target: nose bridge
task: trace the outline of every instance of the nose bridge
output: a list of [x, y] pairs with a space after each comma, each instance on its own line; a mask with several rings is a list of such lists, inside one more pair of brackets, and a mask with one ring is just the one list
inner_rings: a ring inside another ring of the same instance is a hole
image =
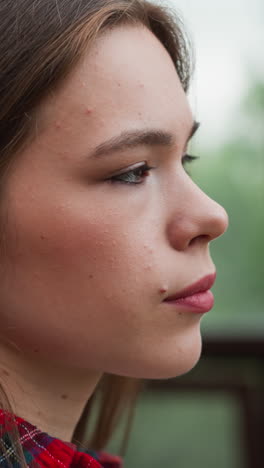
[[185, 249], [192, 242], [198, 238], [204, 238], [209, 242], [222, 235], [226, 230], [228, 226], [228, 216], [225, 209], [221, 205], [211, 198], [204, 192], [190, 179], [185, 185], [185, 189], [181, 193], [181, 199], [179, 203], [175, 199], [172, 211], [171, 221], [169, 224], [169, 235], [171, 244], [179, 250]]

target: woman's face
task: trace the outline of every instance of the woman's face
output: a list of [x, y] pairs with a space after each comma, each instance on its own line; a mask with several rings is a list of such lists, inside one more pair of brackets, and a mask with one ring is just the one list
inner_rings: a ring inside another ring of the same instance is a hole
[[[36, 124], [36, 137], [17, 159], [10, 174], [5, 194], [6, 212], [5, 254], [2, 259], [1, 299], [0, 304], [2, 329], [10, 340], [29, 354], [68, 366], [145, 378], [169, 378], [188, 371], [197, 361], [201, 352], [200, 323], [202, 315], [163, 302], [164, 298], [176, 293], [215, 270], [209, 251], [209, 242], [224, 233], [227, 227], [226, 211], [198, 188], [185, 171], [182, 161], [193, 124], [193, 116], [171, 59], [156, 37], [143, 26], [117, 27], [100, 37], [61, 88], [48, 97], [41, 107]], [[121, 134], [130, 142], [129, 132], [164, 132], [172, 135], [158, 144], [158, 136], [146, 136], [141, 144], [112, 149], [105, 142], [117, 143]], [[154, 167], [146, 178], [143, 172], [128, 172], [145, 164]]]

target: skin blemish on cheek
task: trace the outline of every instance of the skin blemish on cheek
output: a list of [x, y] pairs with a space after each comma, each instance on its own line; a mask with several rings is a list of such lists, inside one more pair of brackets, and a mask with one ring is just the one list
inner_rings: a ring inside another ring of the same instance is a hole
[[4, 369], [2, 370], [2, 374], [9, 377], [10, 376], [9, 372]]
[[39, 351], [38, 347], [37, 349], [36, 347], [34, 350], [34, 353], [38, 353]]
[[160, 287], [159, 293], [162, 294], [166, 293], [168, 290], [168, 288], [166, 287], [162, 287], [161, 289]]
[[113, 257], [109, 260], [109, 265], [112, 269], [116, 264], [116, 259], [117, 258]]
[[93, 113], [93, 109], [90, 107], [86, 107], [85, 109], [85, 113], [84, 111], [85, 115], [87, 115], [87, 116], [91, 115], [92, 111]]
[[65, 400], [66, 399], [68, 399], [68, 395], [67, 394], [63, 394], [62, 396], [61, 394], [61, 398]]
[[91, 273], [89, 276], [90, 279], [94, 278], [94, 277]]
[[143, 248], [149, 252], [151, 255], [154, 251], [154, 249], [147, 244], [145, 244], [144, 243]]
[[85, 82], [83, 78], [79, 78], [78, 81], [80, 85], [81, 88], [82, 86], [82, 88], [86, 87], [87, 83]]
[[60, 121], [55, 121], [55, 127], [57, 130], [61, 129], [62, 126]]
[[153, 264], [150, 263], [146, 265], [145, 264], [144, 269], [146, 271], [151, 271], [153, 268]]

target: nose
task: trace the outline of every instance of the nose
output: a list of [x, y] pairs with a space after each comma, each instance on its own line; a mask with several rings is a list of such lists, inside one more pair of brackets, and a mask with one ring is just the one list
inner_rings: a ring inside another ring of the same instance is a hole
[[202, 242], [208, 243], [220, 236], [224, 234], [228, 227], [228, 216], [226, 210], [219, 204], [208, 196], [196, 185], [189, 179], [191, 186], [188, 184], [188, 190], [182, 193], [180, 202], [174, 202], [174, 208], [169, 222], [167, 226], [167, 232], [169, 241], [173, 248], [179, 251], [183, 251], [191, 245]]

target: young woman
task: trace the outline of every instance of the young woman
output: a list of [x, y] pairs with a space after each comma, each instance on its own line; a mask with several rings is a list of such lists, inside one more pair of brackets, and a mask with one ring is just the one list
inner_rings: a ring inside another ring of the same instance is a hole
[[[196, 364], [201, 352], [200, 322], [203, 314], [213, 307], [213, 297], [209, 290], [215, 279], [215, 267], [209, 253], [209, 243], [224, 233], [228, 224], [226, 211], [198, 188], [187, 173], [187, 165], [193, 158], [188, 153], [188, 142], [198, 127], [186, 98], [191, 70], [189, 44], [174, 13], [144, 0], [2, 0], [0, 4], [0, 132], [1, 188], [0, 385], [1, 467], [121, 467], [122, 459], [105, 453], [104, 448], [123, 410], [133, 407], [142, 379], [168, 379], [187, 372]], [[85, 437], [88, 416], [95, 395], [100, 395], [98, 422], [88, 446]]]

